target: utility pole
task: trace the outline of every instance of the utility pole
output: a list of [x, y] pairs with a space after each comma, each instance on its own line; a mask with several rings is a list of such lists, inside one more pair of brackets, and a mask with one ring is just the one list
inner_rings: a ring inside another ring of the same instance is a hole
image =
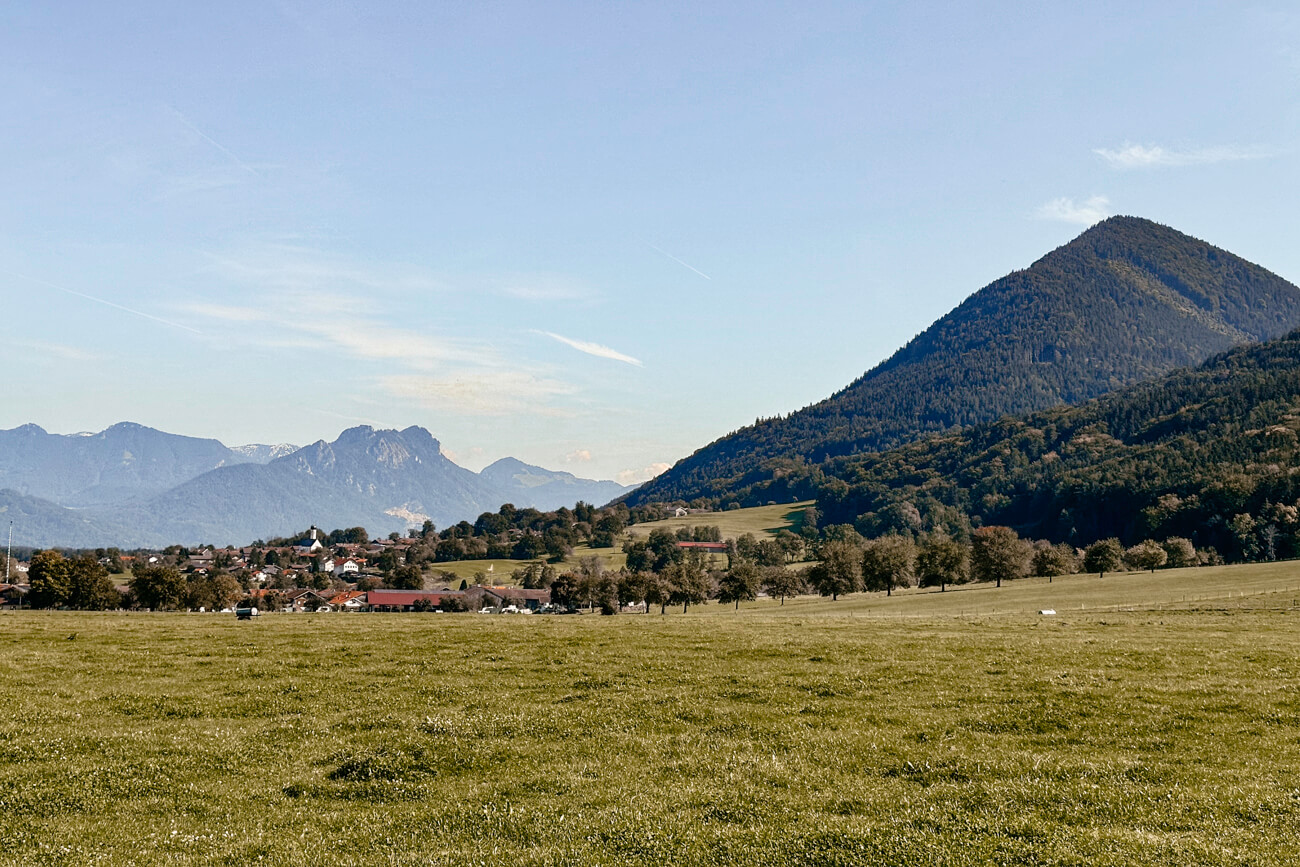
[[10, 567], [12, 547], [13, 521], [9, 521], [9, 529], [8, 542], [5, 567], [5, 583], [10, 584]]

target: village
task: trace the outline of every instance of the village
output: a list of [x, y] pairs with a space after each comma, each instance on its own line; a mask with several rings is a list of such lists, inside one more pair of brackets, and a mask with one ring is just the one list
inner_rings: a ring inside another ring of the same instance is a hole
[[[187, 591], [175, 606], [202, 613], [252, 607], [262, 612], [296, 613], [313, 612], [436, 612], [529, 613], [553, 611], [550, 589], [474, 583], [461, 579], [456, 587], [453, 574], [434, 572], [433, 589], [425, 589], [424, 573], [415, 566], [402, 566], [419, 538], [398, 536], [361, 542], [330, 542], [326, 534], [313, 526], [304, 537], [290, 544], [262, 544], [225, 548], [203, 547], [191, 550], [176, 545], [159, 553], [120, 553], [113, 549], [95, 552], [97, 564], [110, 574], [115, 589], [128, 604], [133, 590], [126, 580], [142, 568], [172, 570], [184, 580]], [[29, 607], [31, 586], [26, 580], [31, 562], [10, 559], [0, 589], [0, 608]]]

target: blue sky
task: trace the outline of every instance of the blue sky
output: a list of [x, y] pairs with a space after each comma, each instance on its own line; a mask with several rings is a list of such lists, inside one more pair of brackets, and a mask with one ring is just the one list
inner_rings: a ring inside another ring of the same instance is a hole
[[1206, 239], [1300, 283], [1295, 202], [1300, 200], [1300, 16], [1290, 3], [933, 4], [927, 3], [672, 4], [354, 3], [97, 4], [6, 3], [0, 11], [0, 299], [1, 427], [35, 422], [54, 432], [97, 430], [122, 419], [231, 443], [329, 440], [350, 425], [427, 426], [456, 460], [475, 469], [504, 454], [591, 477], [640, 479], [755, 418], [793, 411], [846, 385], [981, 286], [1032, 261], [1109, 213], [1143, 215]]

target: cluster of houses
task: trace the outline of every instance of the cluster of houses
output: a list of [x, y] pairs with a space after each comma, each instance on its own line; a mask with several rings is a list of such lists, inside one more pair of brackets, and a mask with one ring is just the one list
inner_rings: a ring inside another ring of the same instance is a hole
[[[291, 591], [277, 610], [289, 612], [326, 611], [412, 612], [417, 611], [471, 611], [515, 613], [530, 613], [551, 610], [550, 591], [546, 589], [527, 589], [515, 587], [474, 585], [463, 590], [405, 590], [379, 589], [367, 591], [348, 590], [337, 593], [303, 590]], [[254, 591], [252, 598], [256, 602], [274, 591]]]
[[[406, 550], [417, 541], [409, 538], [391, 538], [362, 543], [325, 544], [324, 535], [313, 526], [307, 536], [288, 546], [253, 546], [238, 548], [206, 548], [193, 551], [184, 556], [163, 554], [121, 555], [115, 561], [105, 556], [103, 565], [129, 570], [139, 563], [174, 565], [181, 573], [195, 578], [219, 572], [241, 576], [247, 593], [244, 602], [265, 611], [301, 612], [364, 611], [483, 611], [528, 612], [550, 610], [550, 591], [503, 586], [476, 585], [453, 590], [450, 586], [435, 590], [360, 589], [379, 582], [383, 575], [377, 565], [390, 550], [399, 562], [405, 559]], [[27, 563], [13, 562], [13, 583], [3, 583], [0, 573], [0, 607], [21, 607], [29, 588], [26, 582]]]

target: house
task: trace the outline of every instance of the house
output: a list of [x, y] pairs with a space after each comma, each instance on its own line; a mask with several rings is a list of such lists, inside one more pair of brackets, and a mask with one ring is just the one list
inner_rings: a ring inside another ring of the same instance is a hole
[[673, 516], [678, 518], [683, 517], [687, 517], [689, 513], [687, 509], [683, 507], [677, 507], [674, 511]]
[[705, 542], [683, 541], [677, 543], [677, 548], [702, 550], [708, 553], [712, 553], [727, 554], [727, 544], [723, 542]]
[[477, 595], [479, 601], [472, 606], [476, 608], [488, 607], [501, 608], [513, 605], [521, 609], [537, 610], [549, 604], [551, 599], [550, 589], [530, 589], [498, 586], [488, 587], [477, 586], [466, 591], [469, 596]]
[[333, 611], [360, 611], [366, 607], [366, 591], [348, 590], [328, 597], [327, 601]]
[[350, 581], [355, 581], [359, 575], [360, 571], [360, 564], [354, 559], [349, 558], [344, 560], [335, 562], [332, 568], [335, 577]]
[[330, 611], [331, 607], [325, 594], [312, 589], [298, 589], [290, 591], [286, 594], [286, 609], [296, 612], [313, 611]]
[[26, 596], [29, 589], [27, 585], [9, 584], [0, 583], [0, 606], [7, 607], [17, 607], [21, 606]]

